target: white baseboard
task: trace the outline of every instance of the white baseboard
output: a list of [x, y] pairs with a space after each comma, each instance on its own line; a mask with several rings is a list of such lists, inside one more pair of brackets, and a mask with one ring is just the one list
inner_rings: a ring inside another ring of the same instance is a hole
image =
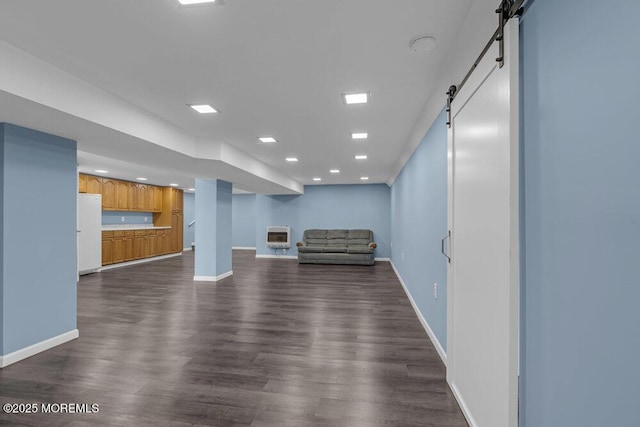
[[196, 281], [204, 281], [215, 282], [223, 279], [232, 275], [233, 275], [233, 271], [231, 270], [227, 272], [216, 276], [194, 276], [193, 280]]
[[256, 247], [232, 247], [232, 250], [256, 250]]
[[297, 256], [283, 255], [272, 255], [260, 254], [256, 254], [255, 258], [260, 258], [279, 259], [293, 259], [297, 260], [298, 259]]
[[122, 267], [134, 265], [164, 259], [183, 255], [180, 253], [175, 253], [171, 254], [153, 257], [136, 260], [119, 263], [107, 265], [100, 268], [98, 271], [103, 271]]
[[0, 357], [0, 368], [3, 368], [17, 362], [42, 352], [67, 342], [79, 337], [79, 333], [78, 329], [75, 329], [59, 335], [21, 349]]
[[390, 263], [404, 290], [411, 304], [423, 327], [427, 333], [433, 343], [446, 368], [447, 362], [447, 357], [446, 353], [437, 338], [435, 334], [430, 327], [428, 323], [420, 311], [416, 303], [402, 278], [400, 274], [396, 268], [392, 260]]
[[192, 249], [192, 247], [185, 247], [184, 249], [183, 247], [183, 252], [186, 251], [191, 251]]
[[477, 424], [472, 416], [466, 403], [461, 397], [459, 392], [457, 388], [448, 381], [447, 382], [464, 415], [469, 426], [470, 427], [476, 427]]
[[382, 257], [380, 258], [376, 257], [375, 260], [376, 261], [386, 262], [390, 262], [391, 260], [391, 259], [386, 257]]

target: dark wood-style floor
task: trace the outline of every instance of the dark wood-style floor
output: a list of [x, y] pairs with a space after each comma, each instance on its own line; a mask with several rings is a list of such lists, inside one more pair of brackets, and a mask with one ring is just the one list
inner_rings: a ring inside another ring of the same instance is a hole
[[104, 272], [82, 277], [78, 287], [78, 324], [80, 338], [0, 370], [0, 404], [42, 402], [99, 404], [98, 414], [42, 414], [14, 415], [0, 414], [0, 425], [106, 425], [129, 426], [185, 425], [242, 426], [468, 426], [445, 381], [445, 368], [418, 320], [388, 262], [381, 262], [372, 267], [298, 265], [295, 260], [255, 259], [253, 251], [234, 251], [233, 276], [216, 283], [193, 282], [193, 254]]

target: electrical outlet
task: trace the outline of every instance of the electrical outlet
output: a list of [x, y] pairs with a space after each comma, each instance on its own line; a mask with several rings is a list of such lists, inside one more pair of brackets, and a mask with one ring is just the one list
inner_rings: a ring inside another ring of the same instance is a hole
[[125, 218], [123, 215], [121, 218], [121, 222], [125, 222]]
[[148, 220], [148, 219], [145, 215], [144, 220], [145, 224]]
[[438, 300], [438, 284], [436, 283], [433, 284], [433, 289], [434, 299]]

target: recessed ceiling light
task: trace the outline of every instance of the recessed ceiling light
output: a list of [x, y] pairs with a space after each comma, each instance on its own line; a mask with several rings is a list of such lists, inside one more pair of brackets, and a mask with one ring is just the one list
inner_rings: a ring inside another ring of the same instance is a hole
[[347, 104], [356, 104], [367, 103], [369, 99], [369, 93], [367, 92], [361, 92], [359, 93], [344, 93], [342, 94], [344, 103]]
[[363, 176], [359, 178], [362, 180], [367, 180], [370, 178], [367, 176]]
[[188, 191], [193, 192], [195, 192], [195, 188], [189, 188]]
[[140, 181], [147, 181], [148, 179], [144, 177], [137, 177], [136, 179]]
[[298, 158], [294, 157], [287, 157], [285, 160], [288, 162], [297, 162], [298, 160]]
[[94, 170], [94, 172], [99, 173], [110, 173], [108, 172], [110, 171], [101, 169], [98, 169]]
[[189, 105], [189, 108], [190, 107], [199, 113], [204, 114], [213, 113], [217, 113], [218, 111], [211, 106], [207, 104], [202, 104], [200, 105]]
[[173, 187], [177, 187], [180, 185], [177, 183], [170, 183], [169, 185]]
[[367, 159], [367, 155], [356, 155], [355, 158], [357, 160], [365, 160]]
[[259, 140], [264, 143], [273, 143], [278, 141], [273, 137], [270, 137], [270, 136], [268, 137], [258, 137]]
[[177, 0], [183, 5], [199, 4], [206, 3], [213, 3], [217, 1], [215, 0]]
[[368, 137], [368, 133], [364, 132], [359, 132], [361, 133], [352, 133], [351, 135], [352, 139], [356, 140], [363, 139], [367, 139]]
[[313, 181], [321, 181], [321, 178], [319, 177], [315, 177], [314, 176]]
[[340, 172], [340, 170], [338, 169], [332, 169], [331, 168], [330, 173], [335, 174], [341, 173]]

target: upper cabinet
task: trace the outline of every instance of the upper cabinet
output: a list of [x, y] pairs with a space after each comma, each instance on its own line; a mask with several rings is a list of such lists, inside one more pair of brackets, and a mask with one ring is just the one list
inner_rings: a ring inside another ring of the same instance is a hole
[[126, 181], [122, 181], [118, 180], [116, 183], [116, 210], [123, 211], [129, 210], [129, 191], [130, 183]]
[[77, 191], [80, 193], [86, 193], [87, 191], [87, 175], [83, 174], [79, 174], [78, 181], [79, 190]]
[[86, 178], [86, 193], [93, 194], [102, 194], [102, 178], [97, 176], [87, 175]]
[[117, 180], [112, 179], [108, 178], [102, 178], [102, 208], [105, 210], [116, 210], [117, 200]]
[[[101, 177], [83, 174], [79, 174], [78, 185], [78, 191], [93, 194], [102, 194], [102, 210], [129, 211], [152, 212], [157, 213], [162, 212], [163, 206], [163, 187], [120, 180], [111, 178]], [[165, 188], [168, 190], [181, 191], [173, 189]], [[180, 207], [182, 203], [180, 200]]]

